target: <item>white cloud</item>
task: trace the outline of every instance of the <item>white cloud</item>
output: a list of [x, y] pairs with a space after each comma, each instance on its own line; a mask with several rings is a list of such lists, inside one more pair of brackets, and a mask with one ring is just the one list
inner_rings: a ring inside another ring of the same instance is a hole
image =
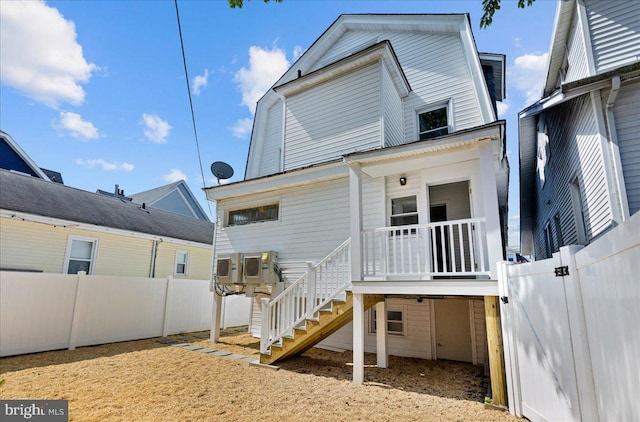
[[144, 132], [145, 137], [149, 140], [155, 143], [162, 144], [168, 143], [166, 138], [169, 136], [169, 133], [172, 128], [167, 121], [162, 120], [158, 115], [151, 115], [143, 112], [142, 119], [142, 123], [145, 127]]
[[84, 59], [82, 46], [78, 44], [75, 23], [64, 18], [56, 8], [51, 7], [40, 1], [1, 1], [0, 6], [0, 78], [3, 83], [16, 89], [26, 96], [55, 109], [61, 103], [82, 104], [86, 94], [81, 84], [86, 84], [98, 66]]
[[90, 122], [83, 120], [79, 114], [71, 112], [60, 112], [59, 119], [54, 122], [54, 128], [68, 131], [71, 136], [85, 140], [97, 139], [100, 135], [97, 128]]
[[170, 183], [176, 182], [182, 180], [187, 180], [187, 177], [181, 170], [177, 169], [171, 169], [169, 173], [162, 176], [162, 178], [166, 181]]
[[522, 94], [526, 97], [525, 101], [527, 105], [531, 104], [538, 100], [541, 96], [546, 75], [546, 69], [548, 53], [542, 54], [527, 54], [520, 56], [515, 59], [513, 65], [507, 70], [507, 79], [510, 83], [511, 87]]
[[522, 48], [522, 41], [520, 37], [515, 37], [513, 38], [514, 44], [514, 46], [517, 48]]
[[298, 45], [297, 44], [294, 48], [293, 53], [293, 59], [294, 61], [298, 59], [304, 52], [305, 51], [303, 47]]
[[253, 119], [249, 118], [244, 118], [237, 121], [236, 123], [231, 129], [233, 136], [242, 139], [246, 139], [251, 132], [253, 123]]
[[192, 83], [193, 85], [193, 93], [196, 95], [200, 95], [201, 89], [201, 88], [209, 86], [208, 85], [208, 79], [209, 73], [208, 69], [205, 69], [204, 74], [195, 76]]
[[246, 105], [252, 114], [255, 112], [256, 103], [290, 66], [284, 50], [274, 47], [270, 50], [255, 46], [249, 47], [249, 68], [243, 67], [234, 75], [234, 80], [242, 94], [242, 105]]
[[124, 171], [128, 172], [132, 171], [135, 167], [134, 165], [126, 162], [121, 163], [115, 162], [108, 162], [103, 159], [87, 159], [89, 160], [76, 159], [75, 162], [79, 165], [90, 169], [98, 166], [107, 171]]
[[508, 111], [510, 107], [510, 104], [506, 101], [502, 101], [504, 102], [497, 102], [497, 109], [499, 118], [504, 118]]

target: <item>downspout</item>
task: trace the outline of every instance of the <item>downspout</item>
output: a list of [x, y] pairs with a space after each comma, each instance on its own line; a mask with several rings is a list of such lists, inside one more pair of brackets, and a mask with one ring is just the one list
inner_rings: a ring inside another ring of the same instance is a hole
[[157, 252], [157, 249], [159, 241], [158, 240], [154, 240], [152, 245], [151, 258], [150, 272], [149, 277], [154, 279], [155, 275], [155, 268]]
[[612, 155], [614, 181], [618, 192], [618, 205], [621, 215], [621, 223], [629, 218], [629, 211], [626, 190], [624, 183], [624, 177], [622, 171], [622, 166], [619, 149], [614, 111], [614, 105], [618, 95], [621, 83], [621, 79], [619, 75], [612, 77], [611, 84], [611, 90], [606, 103], [607, 131], [608, 131], [609, 145]]

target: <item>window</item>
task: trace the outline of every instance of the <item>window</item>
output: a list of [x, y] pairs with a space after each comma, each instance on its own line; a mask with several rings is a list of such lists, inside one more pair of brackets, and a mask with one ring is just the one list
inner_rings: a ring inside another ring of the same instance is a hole
[[418, 224], [417, 197], [415, 195], [404, 197], [391, 199], [391, 215], [390, 220], [391, 226], [397, 226]]
[[94, 270], [95, 252], [97, 243], [97, 239], [76, 237], [70, 237], [67, 247], [67, 254], [65, 266], [66, 272], [68, 274], [76, 274], [79, 272], [83, 271], [87, 274], [93, 274]]
[[570, 184], [571, 195], [575, 222], [577, 239], [579, 244], [587, 244], [587, 228], [584, 203], [582, 197], [581, 189], [578, 177], [575, 177]]
[[177, 276], [186, 276], [188, 271], [189, 251], [176, 251], [176, 255], [175, 274]]
[[549, 222], [546, 223], [544, 230], [545, 247], [546, 257], [548, 258], [552, 257], [552, 253], [554, 252], [553, 243], [552, 233], [551, 230], [551, 226]]
[[554, 224], [556, 233], [558, 249], [564, 245], [561, 227], [561, 222], [559, 213], [557, 213], [554, 217]]
[[418, 114], [419, 139], [423, 140], [445, 135], [449, 133], [447, 107], [445, 106], [439, 108]]
[[[400, 308], [387, 309], [387, 330], [388, 334], [392, 335], [403, 336], [405, 335], [404, 326], [405, 328], [404, 317], [404, 310]], [[370, 324], [370, 333], [377, 333], [376, 311], [375, 306], [370, 313], [371, 317]]]
[[279, 204], [276, 203], [262, 206], [237, 210], [229, 211], [228, 218], [228, 226], [242, 225], [259, 222], [272, 221], [277, 221], [279, 217]]

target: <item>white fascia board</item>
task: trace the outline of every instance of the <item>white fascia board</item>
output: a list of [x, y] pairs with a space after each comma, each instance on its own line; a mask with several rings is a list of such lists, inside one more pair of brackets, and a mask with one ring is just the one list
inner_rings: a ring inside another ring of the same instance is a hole
[[487, 87], [472, 31], [468, 19], [463, 19], [460, 23], [460, 35], [463, 47], [471, 75], [472, 82], [477, 96], [484, 124], [496, 121], [497, 119]]
[[410, 87], [406, 78], [393, 52], [390, 41], [384, 41], [357, 53], [346, 57], [313, 72], [274, 88], [277, 94], [287, 97], [293, 95], [323, 83], [339, 77], [351, 71], [382, 60], [389, 72], [399, 95], [403, 98], [409, 94]]
[[348, 168], [341, 162], [333, 162], [325, 165], [302, 169], [260, 178], [247, 180], [230, 184], [206, 188], [204, 189], [208, 200], [217, 201], [234, 197], [252, 194], [279, 190], [290, 187], [311, 184], [323, 180], [329, 180], [347, 176]]
[[28, 166], [41, 178], [47, 181], [51, 181], [49, 178], [41, 169], [26, 153], [8, 133], [0, 131], [0, 135], [6, 140], [9, 147], [13, 149], [15, 153], [19, 155]]
[[352, 292], [355, 294], [389, 294], [412, 295], [435, 295], [472, 296], [498, 296], [498, 284], [496, 280], [479, 280], [474, 279], [470, 280], [440, 281], [442, 280], [405, 280], [383, 281], [378, 280], [374, 281], [352, 281]]
[[[506, 98], [506, 57], [504, 54], [492, 53], [479, 53], [479, 58], [481, 62], [490, 62], [494, 69], [498, 68], [500, 72], [501, 77], [499, 81], [499, 89], [500, 94], [496, 100], [501, 101]], [[496, 73], [494, 71], [494, 76]]]
[[558, 71], [562, 64], [567, 47], [566, 45], [569, 34], [571, 21], [573, 15], [572, 11], [575, 6], [575, 0], [559, 0], [557, 6], [548, 54], [547, 65], [546, 67], [547, 71], [544, 87], [544, 95], [553, 90], [558, 76]]
[[204, 247], [208, 248], [213, 245], [210, 244], [195, 242], [163, 236], [154, 235], [95, 225], [43, 216], [3, 209], [0, 209], [0, 218], [6, 218], [38, 223], [54, 226], [66, 227], [98, 233], [102, 233], [142, 239], [149, 240], [154, 240], [169, 243], [195, 247]]

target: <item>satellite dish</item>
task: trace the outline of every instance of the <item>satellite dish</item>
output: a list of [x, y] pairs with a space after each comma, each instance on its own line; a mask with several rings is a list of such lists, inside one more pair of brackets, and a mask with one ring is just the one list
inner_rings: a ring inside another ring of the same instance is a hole
[[233, 169], [228, 163], [217, 161], [212, 163], [211, 167], [211, 171], [213, 175], [217, 178], [219, 185], [221, 179], [228, 179], [232, 177], [234, 173]]

